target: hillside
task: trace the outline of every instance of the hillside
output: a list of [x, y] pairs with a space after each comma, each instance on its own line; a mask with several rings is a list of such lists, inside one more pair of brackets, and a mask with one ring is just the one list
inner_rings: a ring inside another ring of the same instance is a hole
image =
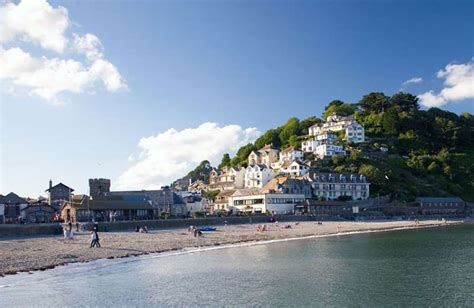
[[[366, 142], [358, 144], [346, 144], [342, 137], [338, 142], [345, 145], [348, 156], [330, 159], [313, 161], [312, 170], [318, 172], [357, 172], [367, 175], [371, 183], [371, 196], [390, 195], [395, 199], [403, 201], [410, 201], [419, 196], [443, 196], [458, 195], [469, 201], [474, 201], [474, 117], [466, 112], [460, 115], [437, 108], [426, 110], [420, 110], [417, 97], [411, 94], [401, 92], [388, 97], [383, 93], [369, 93], [356, 103], [347, 103], [337, 100], [333, 101], [326, 106], [322, 119], [315, 116], [311, 116], [303, 120], [293, 117], [281, 126], [268, 130], [254, 142], [241, 147], [230, 160], [226, 153], [220, 166], [246, 166], [249, 153], [271, 143], [276, 147], [299, 146], [308, 133], [308, 128], [316, 123], [321, 123], [329, 114], [336, 113], [342, 115], [354, 115], [359, 123], [365, 126]], [[381, 147], [389, 149], [386, 153], [381, 152]], [[306, 158], [313, 159], [310, 153]]]

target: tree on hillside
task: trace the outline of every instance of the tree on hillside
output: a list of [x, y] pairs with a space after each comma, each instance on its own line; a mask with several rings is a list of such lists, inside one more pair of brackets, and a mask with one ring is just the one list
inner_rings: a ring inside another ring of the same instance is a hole
[[395, 94], [390, 98], [390, 105], [396, 107], [399, 113], [400, 112], [405, 112], [412, 113], [412, 114], [419, 110], [419, 106], [418, 99], [417, 97], [409, 93], [401, 92], [399, 92]]
[[263, 147], [268, 144], [272, 144], [276, 147], [280, 147], [281, 143], [279, 135], [279, 129], [271, 129], [267, 131], [255, 141], [255, 147], [258, 149], [264, 148]]
[[343, 102], [339, 100], [335, 100], [331, 102], [325, 107], [325, 111], [323, 113], [323, 119], [326, 119], [330, 114], [335, 113], [342, 116], [348, 116], [354, 114], [358, 107], [354, 104], [348, 104]]
[[235, 156], [231, 161], [231, 165], [232, 167], [243, 166], [247, 166], [247, 160], [250, 153], [254, 150], [256, 150], [256, 148], [252, 143], [248, 143], [247, 145], [241, 147], [237, 152]]
[[299, 120], [295, 117], [291, 117], [286, 123], [286, 124], [281, 127], [281, 131], [279, 135], [281, 142], [281, 146], [285, 146], [289, 144], [289, 140], [291, 136], [296, 135], [294, 136], [298, 136], [300, 132], [299, 129]]
[[300, 122], [300, 129], [299, 127], [300, 132], [302, 135], [306, 135], [309, 133], [308, 128], [312, 126], [319, 123], [322, 123], [322, 120], [314, 116], [311, 116], [301, 121]]
[[218, 167], [221, 169], [225, 167], [226, 167], [230, 166], [231, 162], [230, 155], [227, 153], [225, 153], [222, 158], [221, 162]]
[[383, 93], [381, 92], [373, 92], [363, 96], [363, 98], [359, 101], [358, 105], [362, 108], [363, 108], [366, 113], [376, 112], [379, 113], [385, 111], [390, 105], [390, 98]]
[[400, 121], [399, 115], [397, 109], [393, 106], [383, 113], [381, 123], [384, 131], [389, 134], [396, 135], [398, 132], [399, 121]]

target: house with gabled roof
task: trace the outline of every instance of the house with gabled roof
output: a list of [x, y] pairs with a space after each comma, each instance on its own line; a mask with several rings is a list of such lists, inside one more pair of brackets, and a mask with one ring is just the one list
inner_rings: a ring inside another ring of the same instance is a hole
[[23, 198], [19, 197], [16, 193], [11, 192], [4, 196], [0, 197], [0, 223], [15, 223], [20, 222], [21, 218], [21, 211], [28, 206], [28, 202]]
[[309, 166], [303, 162], [298, 160], [293, 160], [295, 161], [287, 161], [283, 163], [280, 169], [280, 174], [294, 177], [298, 177], [303, 176], [309, 172], [310, 170], [310, 166]]
[[52, 181], [51, 179], [49, 182], [49, 187], [45, 192], [49, 193], [48, 194], [48, 203], [51, 205], [59, 208], [64, 201], [68, 201], [71, 199], [72, 195], [73, 189], [62, 183], [61, 182], [53, 186]]
[[259, 164], [263, 164], [269, 167], [272, 165], [270, 164], [277, 162], [279, 159], [279, 150], [275, 148], [274, 148], [272, 144], [267, 144], [269, 145], [266, 145], [262, 148], [258, 150], [254, 151], [251, 152], [248, 157], [248, 165], [250, 166]]

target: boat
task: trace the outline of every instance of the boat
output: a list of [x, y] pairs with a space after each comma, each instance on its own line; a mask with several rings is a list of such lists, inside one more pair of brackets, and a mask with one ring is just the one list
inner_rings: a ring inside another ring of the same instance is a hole
[[197, 227], [199, 230], [204, 232], [207, 231], [216, 231], [216, 227], [208, 226], [201, 226]]

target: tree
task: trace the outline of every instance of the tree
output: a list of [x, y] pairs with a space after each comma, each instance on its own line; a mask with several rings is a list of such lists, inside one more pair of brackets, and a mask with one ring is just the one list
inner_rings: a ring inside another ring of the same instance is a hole
[[322, 120], [314, 116], [311, 116], [305, 119], [300, 122], [300, 129], [299, 127], [300, 132], [302, 135], [306, 135], [309, 133], [308, 128], [312, 126], [319, 123], [322, 123]]
[[383, 113], [381, 122], [383, 129], [386, 133], [396, 135], [398, 132], [398, 127], [400, 119], [398, 113], [397, 109], [394, 107], [390, 107], [387, 111]]
[[323, 118], [325, 119], [330, 115], [334, 113], [335, 113], [342, 116], [348, 116], [354, 114], [357, 108], [358, 107], [354, 104], [347, 104], [339, 100], [335, 100], [331, 102], [325, 107], [325, 111], [323, 113]]
[[390, 105], [389, 97], [384, 94], [385, 93], [379, 92], [373, 92], [363, 96], [363, 98], [359, 101], [358, 105], [366, 111], [366, 113], [376, 112], [378, 113], [382, 112], [387, 109]]
[[390, 105], [396, 107], [399, 112], [403, 112], [414, 113], [419, 110], [419, 106], [418, 99], [417, 97], [409, 93], [401, 92], [399, 92], [395, 94], [390, 98]]
[[255, 147], [258, 149], [264, 148], [263, 147], [268, 144], [272, 144], [276, 147], [280, 147], [281, 143], [278, 129], [271, 129], [267, 131], [255, 141]]
[[210, 190], [208, 191], [207, 191], [202, 194], [203, 196], [204, 197], [208, 199], [213, 201], [214, 202], [216, 197], [220, 192], [220, 190]]
[[230, 156], [228, 153], [225, 153], [222, 158], [221, 162], [218, 167], [221, 169], [225, 167], [227, 167], [231, 165], [231, 161]]
[[299, 134], [299, 121], [296, 117], [292, 117], [287, 121], [285, 125], [282, 126], [281, 131], [279, 135], [281, 141], [281, 145], [284, 146], [288, 145], [290, 137], [294, 135], [298, 136]]

